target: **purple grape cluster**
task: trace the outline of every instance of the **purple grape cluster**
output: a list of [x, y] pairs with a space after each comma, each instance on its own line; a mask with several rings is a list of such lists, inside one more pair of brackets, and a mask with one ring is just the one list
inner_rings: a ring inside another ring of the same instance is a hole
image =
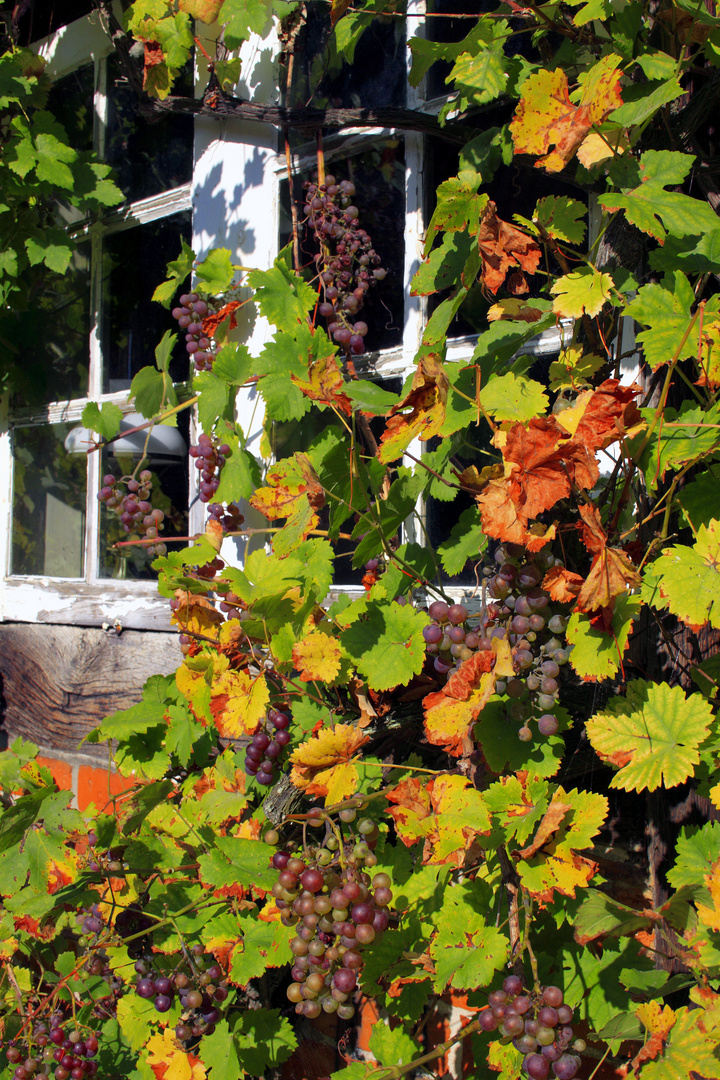
[[380, 258], [373, 247], [371, 237], [359, 224], [357, 207], [352, 204], [356, 186], [349, 180], [337, 182], [334, 176], [327, 175], [324, 183], [306, 182], [304, 212], [314, 232], [320, 249], [315, 259], [324, 296], [317, 312], [328, 321], [328, 333], [347, 352], [358, 356], [365, 351], [364, 338], [368, 331], [367, 323], [354, 318], [362, 307], [368, 290], [386, 277], [386, 270], [380, 266]]
[[283, 750], [292, 740], [288, 729], [291, 719], [289, 711], [270, 708], [267, 712], [265, 721], [259, 724], [246, 751], [245, 772], [256, 777], [259, 784], [267, 786], [273, 783], [276, 778], [275, 773], [279, 758]]
[[[389, 926], [388, 907], [392, 901], [391, 880], [387, 873], [368, 874], [362, 867], [376, 865], [377, 859], [371, 849], [379, 833], [372, 819], [361, 819], [356, 827], [359, 835], [346, 845], [344, 868], [337, 857], [338, 844], [334, 832], [328, 836], [323, 846], [308, 850], [303, 859], [280, 850], [273, 857], [271, 865], [280, 872], [272, 891], [284, 925], [296, 927], [296, 935], [289, 943], [293, 954], [292, 981], [286, 993], [299, 1015], [314, 1019], [322, 1012], [335, 1013], [342, 1019], [350, 1020], [356, 1011], [350, 1000], [357, 986], [358, 976], [364, 965], [363, 950], [379, 939]], [[355, 816], [355, 810], [346, 814]]]
[[225, 506], [219, 503], [212, 503], [208, 506], [209, 520], [213, 520], [218, 522], [226, 533], [238, 531], [244, 522], [244, 517], [236, 503], [232, 502]]
[[478, 651], [492, 649], [492, 638], [507, 639], [510, 644], [516, 676], [496, 681], [495, 693], [509, 696], [508, 718], [522, 724], [517, 734], [521, 741], [531, 741], [533, 734], [528, 722], [535, 717], [540, 735], [548, 737], [558, 732], [559, 723], [553, 711], [558, 705], [560, 668], [568, 662], [569, 650], [557, 636], [564, 633], [568, 621], [566, 616], [548, 611], [549, 594], [539, 586], [547, 569], [559, 563], [550, 554], [528, 555], [524, 548], [513, 545], [500, 546], [495, 555], [496, 566], [484, 568], [483, 607], [474, 626], [468, 625], [468, 609], [462, 604], [447, 605], [444, 601], [434, 601], [427, 610], [434, 621], [423, 629], [428, 655], [433, 656], [433, 668], [439, 674], [449, 676]]
[[205, 335], [202, 324], [202, 320], [212, 313], [208, 303], [193, 292], [181, 295], [179, 299], [179, 306], [172, 309], [172, 315], [176, 319], [181, 330], [185, 330], [186, 348], [198, 372], [211, 370], [216, 357], [214, 340]]
[[168, 1012], [177, 993], [185, 1016], [176, 1029], [176, 1036], [182, 1042], [190, 1041], [206, 1034], [211, 1034], [221, 1015], [220, 1007], [228, 998], [228, 980], [224, 977], [222, 969], [212, 958], [205, 956], [205, 951], [201, 945], [195, 945], [181, 968], [169, 973], [154, 972], [150, 960], [140, 959], [135, 962], [135, 970], [139, 977], [135, 985], [136, 994], [144, 999], [153, 999], [155, 1009], [161, 1013]]
[[[118, 516], [124, 532], [138, 538], [156, 539], [164, 528], [164, 512], [159, 509], [153, 509], [151, 501], [153, 484], [152, 473], [148, 470], [142, 470], [136, 479], [135, 476], [117, 481], [111, 473], [103, 476], [103, 484], [97, 497], [107, 508]], [[166, 544], [158, 542], [147, 546], [148, 555], [164, 555], [167, 551]], [[125, 484], [125, 491], [120, 485]]]
[[94, 1059], [98, 1053], [99, 1041], [95, 1032], [89, 1029], [85, 1032], [75, 1027], [68, 1031], [65, 1026], [62, 1015], [57, 1013], [51, 1017], [49, 1024], [41, 1023], [34, 1025], [31, 1037], [21, 1044], [11, 1043], [6, 1050], [7, 1061], [16, 1067], [13, 1074], [14, 1080], [29, 1080], [36, 1078], [54, 1076], [56, 1080], [81, 1080], [97, 1075], [99, 1065]]
[[199, 435], [197, 445], [190, 445], [189, 454], [195, 461], [195, 467], [200, 470], [199, 501], [208, 504], [219, 487], [221, 471], [227, 459], [231, 453], [231, 448], [226, 444], [219, 444], [218, 439], [203, 432]]
[[524, 1055], [523, 1072], [532, 1080], [547, 1080], [551, 1073], [559, 1080], [573, 1080], [581, 1064], [580, 1054], [587, 1048], [583, 1039], [575, 1039], [572, 1027], [573, 1009], [565, 1004], [562, 990], [555, 986], [544, 987], [536, 994], [525, 990], [522, 978], [512, 975], [505, 979], [502, 990], [491, 992], [488, 998], [488, 1007], [479, 1014], [479, 1024], [485, 1032], [498, 1031], [505, 1038], [512, 1039], [514, 1047]]

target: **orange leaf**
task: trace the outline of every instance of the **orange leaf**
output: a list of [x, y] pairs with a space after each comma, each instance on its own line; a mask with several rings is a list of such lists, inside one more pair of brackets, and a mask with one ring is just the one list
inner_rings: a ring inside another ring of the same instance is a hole
[[190, 633], [201, 634], [206, 637], [217, 638], [217, 627], [224, 622], [224, 616], [214, 608], [213, 604], [206, 597], [190, 593], [183, 590], [176, 590], [175, 598], [181, 601], [181, 606], [171, 613], [171, 622]]
[[388, 809], [395, 822], [398, 836], [408, 847], [424, 837], [423, 864], [447, 864], [461, 868], [468, 860], [475, 861], [480, 851], [478, 835], [490, 832], [490, 815], [481, 793], [475, 790], [467, 778], [456, 775], [444, 775], [429, 780], [414, 778], [405, 780], [387, 794], [388, 801], [397, 805]]
[[[421, 358], [417, 366], [410, 390], [404, 400], [393, 407], [390, 411], [386, 429], [381, 438], [378, 456], [381, 462], [386, 463], [396, 459], [414, 438], [427, 440], [438, 433], [444, 421], [449, 383], [442, 364], [435, 355], [426, 355]], [[406, 414], [400, 411], [408, 409], [412, 410]]]
[[492, 480], [476, 498], [481, 513], [482, 527], [485, 534], [509, 542], [526, 546], [529, 551], [538, 551], [555, 536], [555, 526], [541, 526], [533, 525], [531, 532], [528, 519], [512, 497], [510, 477], [500, 480]]
[[[503, 283], [510, 267], [517, 266], [527, 273], [534, 274], [540, 261], [542, 250], [535, 240], [514, 226], [496, 216], [496, 203], [488, 200], [481, 220], [478, 235], [479, 248], [482, 261], [481, 281], [484, 287], [495, 295]], [[510, 291], [516, 294], [528, 292], [524, 277]]]
[[[237, 326], [237, 320], [233, 312], [241, 306], [240, 301], [231, 301], [224, 305], [218, 312], [208, 315], [202, 321], [203, 335], [212, 339], [215, 335], [220, 325], [226, 321], [229, 317], [228, 331], [234, 330]], [[212, 3], [217, 0], [192, 0], [197, 3], [199, 2]], [[201, 21], [209, 21], [204, 19]]]
[[628, 588], [638, 587], [641, 582], [640, 575], [624, 552], [619, 549], [606, 547], [595, 557], [589, 574], [577, 598], [575, 610], [587, 613], [610, 606], [616, 597], [624, 594]]
[[292, 652], [293, 663], [298, 670], [300, 680], [305, 681], [318, 680], [329, 683], [339, 674], [341, 663], [341, 650], [338, 642], [323, 631], [315, 630], [302, 641], [294, 646]]
[[331, 24], [333, 28], [339, 20], [345, 13], [349, 7], [351, 0], [332, 0], [331, 5]]
[[669, 1033], [676, 1023], [676, 1015], [669, 1006], [663, 1006], [656, 1000], [640, 1004], [636, 1010], [635, 1014], [649, 1033], [649, 1037], [642, 1048], [632, 1061], [632, 1069], [636, 1071], [643, 1062], [657, 1058], [662, 1052]]
[[304, 395], [312, 399], [332, 406], [349, 416], [352, 412], [352, 401], [344, 392], [345, 380], [334, 356], [330, 355], [320, 357], [310, 363], [308, 371], [308, 377], [305, 381], [291, 372], [290, 377]]
[[293, 784], [308, 794], [324, 795], [326, 805], [331, 805], [353, 795], [357, 788], [358, 774], [353, 759], [359, 748], [369, 741], [369, 737], [355, 726], [339, 724], [332, 728], [325, 728], [294, 751], [290, 759], [293, 766], [290, 778]]
[[496, 676], [492, 670], [496, 655], [488, 649], [478, 653], [463, 663], [457, 673], [450, 678], [442, 690], [426, 696], [423, 703], [425, 714], [425, 732], [430, 743], [441, 746], [454, 756], [469, 753], [471, 748], [470, 729], [494, 691]]
[[561, 567], [554, 567], [547, 572], [541, 586], [549, 595], [551, 600], [557, 603], [569, 603], [575, 600], [583, 583], [583, 578], [579, 575]]
[[570, 102], [568, 80], [562, 69], [542, 70], [525, 80], [515, 116], [510, 126], [516, 154], [523, 153], [539, 155], [534, 167], [543, 167], [549, 172], [560, 172], [569, 162], [593, 126], [599, 123], [613, 110], [623, 104], [619, 87], [621, 74], [617, 67], [619, 58], [611, 54], [605, 57], [590, 69], [583, 84], [580, 102], [577, 106]]
[[578, 397], [574, 405], [557, 416], [557, 423], [573, 436], [573, 441], [592, 450], [604, 449], [624, 436], [643, 421], [634, 399], [642, 391], [638, 385], [625, 386], [615, 379], [608, 379], [594, 390], [586, 391]]

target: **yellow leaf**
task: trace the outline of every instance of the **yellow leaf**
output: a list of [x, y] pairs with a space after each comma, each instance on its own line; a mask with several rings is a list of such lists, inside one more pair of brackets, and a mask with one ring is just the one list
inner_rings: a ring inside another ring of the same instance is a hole
[[475, 790], [467, 778], [456, 775], [443, 775], [428, 781], [416, 777], [405, 780], [387, 794], [388, 801], [395, 804], [389, 811], [395, 822], [398, 836], [408, 847], [423, 837], [425, 841], [423, 856], [423, 864], [447, 864], [458, 867], [465, 865], [469, 859], [475, 862], [480, 850], [478, 836], [490, 832], [490, 815], [481, 793]]
[[158, 1080], [205, 1080], [207, 1075], [204, 1065], [197, 1057], [179, 1047], [173, 1030], [168, 1027], [163, 1032], [151, 1036], [146, 1045], [148, 1052], [147, 1062]]
[[219, 553], [221, 549], [224, 535], [224, 529], [221, 522], [213, 518], [209, 518], [205, 530], [205, 536], [215, 551]]
[[331, 355], [321, 357], [311, 362], [308, 369], [308, 378], [304, 380], [292, 373], [290, 377], [304, 395], [323, 404], [327, 404], [349, 416], [352, 412], [352, 402], [344, 391], [345, 381], [341, 370], [335, 357]]
[[595, 166], [611, 160], [617, 154], [623, 154], [629, 147], [629, 142], [626, 131], [622, 129], [617, 130], [603, 134], [592, 132], [585, 138], [577, 152], [577, 158], [585, 168], [591, 169]]
[[489, 322], [503, 320], [535, 322], [542, 318], [543, 312], [525, 300], [517, 298], [507, 298], [492, 305], [487, 312], [487, 318]]
[[179, 0], [178, 9], [187, 13], [192, 17], [206, 24], [210, 24], [216, 21], [224, 0]]
[[495, 676], [501, 678], [513, 678], [516, 674], [513, 661], [511, 645], [507, 639], [492, 638], [492, 650], [496, 656], [495, 664], [493, 670]]
[[300, 680], [305, 681], [317, 680], [330, 683], [339, 674], [341, 663], [341, 649], [338, 641], [322, 631], [316, 630], [293, 647], [292, 653], [293, 661], [299, 673]]
[[702, 923], [710, 929], [716, 932], [720, 932], [720, 858], [713, 866], [711, 874], [705, 876], [704, 882], [710, 893], [713, 904], [712, 908], [706, 906], [699, 903], [696, 904], [698, 916]]
[[206, 597], [193, 594], [180, 590], [176, 590], [175, 598], [181, 601], [181, 606], [171, 614], [171, 622], [192, 634], [201, 634], [206, 637], [217, 638], [217, 627], [224, 622], [224, 617]]
[[316, 528], [319, 520], [318, 512], [325, 504], [325, 493], [309, 458], [305, 454], [298, 452], [291, 457], [284, 459], [268, 470], [266, 478], [267, 486], [256, 490], [250, 500], [252, 506], [270, 520], [286, 519], [281, 531], [275, 536], [274, 549], [277, 554], [284, 555], [292, 550]]
[[[391, 409], [385, 431], [381, 439], [377, 457], [386, 464], [398, 458], [413, 439], [427, 440], [438, 434], [444, 422], [449, 382], [441, 362], [433, 355], [426, 355], [418, 363], [409, 393], [402, 401]], [[402, 411], [409, 409], [409, 413]]]
[[326, 805], [331, 805], [353, 795], [357, 788], [358, 774], [352, 761], [360, 747], [370, 740], [356, 726], [339, 724], [332, 728], [326, 728], [296, 749], [291, 756], [292, 770], [290, 778], [293, 784], [308, 794], [324, 795]]
[[494, 691], [496, 676], [493, 666], [495, 662], [495, 652], [486, 649], [464, 662], [458, 672], [450, 678], [442, 690], [426, 696], [423, 703], [425, 714], [425, 729], [428, 740], [435, 745], [441, 746], [449, 753], [456, 756], [471, 752], [470, 728]]
[[210, 705], [217, 729], [222, 737], [231, 738], [253, 734], [264, 715], [270, 700], [270, 694], [264, 675], [253, 677], [243, 671], [226, 670], [212, 683]]

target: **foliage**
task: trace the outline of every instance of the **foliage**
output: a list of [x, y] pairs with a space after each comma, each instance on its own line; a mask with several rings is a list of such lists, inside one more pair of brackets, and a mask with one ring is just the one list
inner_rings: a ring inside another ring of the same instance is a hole
[[[194, 265], [194, 290], [175, 302], [197, 368], [192, 385], [205, 441], [197, 448], [211, 509], [205, 533], [178, 550], [156, 542], [159, 592], [169, 601], [183, 656], [175, 674], [150, 678], [140, 703], [101, 722], [89, 739], [108, 742], [130, 793], [81, 814], [20, 740], [0, 756], [0, 862], [3, 1053], [40, 1056], [53, 1015], [98, 1041], [101, 1074], [191, 1080], [262, 1075], [289, 1060], [322, 1009], [346, 1022], [363, 996], [374, 998], [391, 1023], [376, 1025], [369, 1047], [377, 1064], [352, 1062], [335, 1077], [396, 1079], [435, 1060], [418, 1038], [450, 992], [465, 992], [471, 1021], [453, 1040], [468, 1039], [477, 1077], [551, 1074], [533, 1035], [518, 1035], [494, 990], [522, 969], [533, 1015], [555, 995], [583, 1026], [583, 1039], [555, 1055], [556, 1077], [586, 1076], [604, 1056], [621, 1076], [717, 1077], [720, 1012], [720, 879], [717, 823], [686, 827], [679, 838], [666, 894], [644, 891], [611, 821], [623, 804], [643, 819], [646, 792], [669, 799], [679, 784], [720, 808], [720, 741], [716, 715], [720, 545], [713, 462], [718, 453], [720, 220], [692, 178], [711, 174], [691, 103], [712, 88], [720, 58], [720, 18], [712, 5], [571, 0], [539, 6], [504, 3], [476, 19], [461, 42], [411, 41], [414, 85], [439, 61], [450, 70], [443, 122], [459, 107], [481, 128], [480, 106], [494, 105], [499, 126], [477, 134], [461, 154], [458, 174], [441, 183], [412, 290], [435, 303], [411, 376], [398, 394], [356, 377], [366, 326], [355, 319], [369, 285], [381, 292], [385, 270], [371, 260], [335, 264], [329, 241], [353, 221], [348, 191], [319, 171], [318, 184], [337, 188], [346, 216], [320, 235], [316, 263], [302, 273], [286, 249], [270, 267], [237, 272], [227, 248], [211, 252], [199, 266], [186, 246], [154, 297], [169, 305]], [[0, 278], [4, 305], [27, 304], [23, 274], [36, 263], [61, 274], [72, 254], [64, 232], [41, 231], [57, 191], [86, 213], [115, 193], [100, 167], [77, 156], [43, 105], [42, 75], [25, 53], [0, 59], [3, 125], [0, 210], [18, 229], [3, 233]], [[165, 98], [192, 45], [191, 19], [221, 23], [230, 50], [266, 28], [275, 9], [259, 0], [135, 0], [126, 25], [144, 50], [146, 93]], [[579, 197], [547, 193], [510, 223], [499, 216], [491, 185], [510, 161], [532, 176], [564, 173]], [[157, 422], [180, 408], [167, 372], [170, 337], [132, 384], [138, 410]], [[402, 527], [432, 497], [456, 522], [436, 551], [406, 540]], [[265, 411], [262, 461], [253, 456], [231, 403], [252, 378]], [[332, 3], [335, 45], [351, 62], [360, 32], [386, 10], [377, 2], [353, 11]], [[459, 362], [446, 353], [452, 318], [470, 309], [486, 311], [474, 351]], [[232, 337], [239, 303], [254, 303], [270, 329], [257, 358]], [[545, 369], [526, 354], [532, 337], [561, 322], [563, 348]], [[341, 541], [363, 585], [328, 600]], [[642, 369], [635, 384], [621, 378], [626, 327], [635, 319]], [[89, 405], [83, 420], [107, 439], [117, 423], [112, 407]], [[237, 566], [230, 562], [227, 534], [266, 540]], [[637, 266], [611, 248], [618, 235], [642, 240]], [[272, 459], [272, 439], [293, 424], [293, 453]], [[367, 285], [334, 305], [349, 265]], [[674, 651], [664, 672], [653, 656], [675, 634], [687, 646]], [[267, 528], [245, 528], [237, 500], [267, 520]], [[600, 210], [590, 232], [583, 221], [590, 193]], [[477, 588], [454, 583], [469, 561]]]

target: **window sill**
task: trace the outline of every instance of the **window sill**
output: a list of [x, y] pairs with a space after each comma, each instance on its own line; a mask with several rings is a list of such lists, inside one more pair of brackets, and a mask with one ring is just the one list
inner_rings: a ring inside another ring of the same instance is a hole
[[109, 581], [91, 584], [75, 579], [64, 580], [46, 577], [18, 577], [5, 579], [0, 588], [0, 621], [103, 627], [103, 623], [112, 626], [117, 622], [124, 629], [172, 631], [169, 602], [158, 595], [155, 582], [149, 581]]

